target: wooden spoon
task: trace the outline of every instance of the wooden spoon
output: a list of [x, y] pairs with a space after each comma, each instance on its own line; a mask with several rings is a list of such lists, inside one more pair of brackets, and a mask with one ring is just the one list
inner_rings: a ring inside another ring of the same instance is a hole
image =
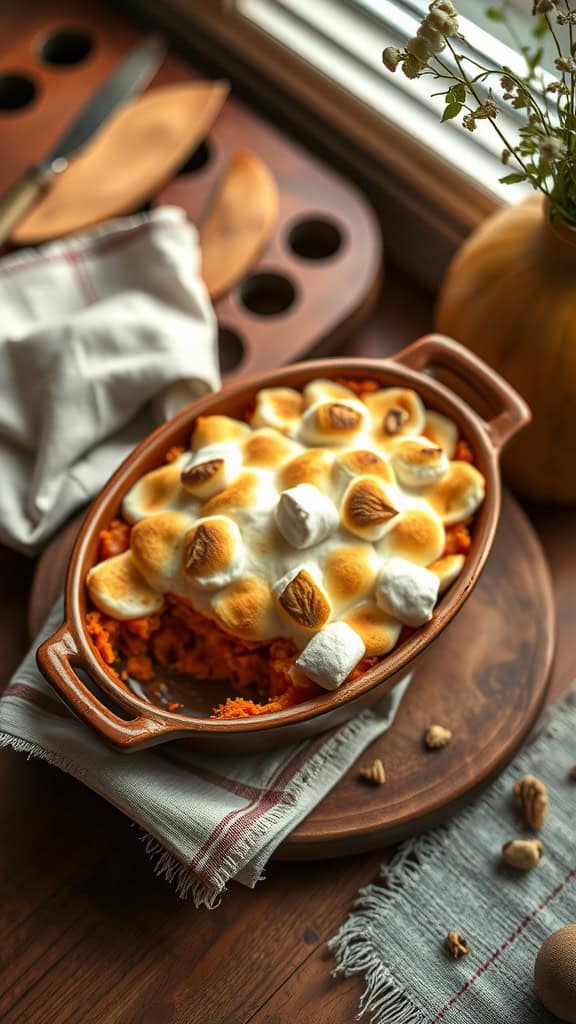
[[199, 229], [202, 257], [202, 274], [212, 300], [216, 299], [227, 291], [246, 274], [271, 236], [277, 218], [278, 206], [278, 189], [270, 170], [260, 158], [250, 152], [240, 151], [232, 156], [223, 178], [215, 194], [207, 214]]

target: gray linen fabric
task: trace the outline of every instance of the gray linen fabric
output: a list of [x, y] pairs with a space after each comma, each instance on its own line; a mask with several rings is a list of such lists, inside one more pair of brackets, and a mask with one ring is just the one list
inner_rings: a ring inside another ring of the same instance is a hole
[[[314, 739], [259, 754], [245, 755], [210, 755], [192, 752], [184, 744], [173, 743], [159, 749], [126, 755], [117, 752], [100, 740], [99, 735], [70, 714], [35, 667], [35, 644], [0, 699], [0, 744], [43, 758], [91, 787], [141, 827], [145, 834], [147, 852], [153, 857], [157, 871], [174, 883], [180, 896], [192, 898], [197, 905], [215, 906], [232, 878], [251, 888], [263, 877], [265, 865], [278, 845], [333, 787], [365, 748], [390, 727], [409, 680], [408, 676], [375, 709], [362, 712], [351, 721]], [[43, 640], [63, 621], [62, 601], [57, 602], [37, 642]]]
[[[361, 1006], [374, 1024], [544, 1024], [557, 1020], [541, 1006], [533, 985], [533, 962], [546, 936], [565, 924], [576, 923], [576, 781], [570, 778], [570, 768], [576, 760], [576, 688], [544, 719], [538, 734], [494, 784], [472, 807], [445, 826], [404, 844], [394, 861], [382, 869], [380, 883], [362, 890], [352, 913], [329, 945], [336, 957], [336, 975], [364, 974], [366, 985]], [[513, 784], [528, 771], [544, 781], [549, 790], [550, 812], [540, 836], [545, 854], [536, 869], [519, 873], [501, 861], [500, 848], [508, 839], [529, 837], [512, 796]], [[473, 951], [456, 962], [447, 955], [445, 937], [453, 929], [467, 937]]]

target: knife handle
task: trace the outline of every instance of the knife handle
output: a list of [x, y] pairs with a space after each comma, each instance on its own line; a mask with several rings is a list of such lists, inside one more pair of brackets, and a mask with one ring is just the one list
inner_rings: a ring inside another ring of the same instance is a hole
[[0, 246], [9, 240], [14, 228], [38, 200], [45, 190], [54, 175], [51, 169], [44, 167], [31, 167], [5, 194], [0, 197]]

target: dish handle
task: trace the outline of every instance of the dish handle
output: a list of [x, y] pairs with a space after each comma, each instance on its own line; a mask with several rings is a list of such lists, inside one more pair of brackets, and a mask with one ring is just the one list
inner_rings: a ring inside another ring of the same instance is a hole
[[532, 420], [530, 409], [518, 393], [494, 370], [481, 359], [456, 341], [439, 334], [430, 334], [420, 339], [391, 358], [408, 368], [421, 372], [437, 367], [449, 370], [471, 387], [495, 409], [495, 415], [489, 420], [481, 418], [485, 429], [496, 449], [501, 450], [514, 435]]
[[153, 715], [125, 719], [118, 716], [95, 695], [74, 670], [74, 665], [81, 665], [82, 660], [69, 625], [65, 623], [52, 636], [41, 644], [36, 655], [39, 668], [64, 702], [76, 716], [96, 730], [110, 743], [120, 751], [125, 752], [153, 745], [169, 732], [183, 732], [180, 723], [158, 719]]

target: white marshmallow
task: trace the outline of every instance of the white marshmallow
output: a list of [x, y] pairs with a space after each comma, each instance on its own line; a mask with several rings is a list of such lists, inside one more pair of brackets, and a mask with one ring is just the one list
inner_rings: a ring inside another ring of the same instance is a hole
[[365, 645], [359, 634], [344, 622], [335, 622], [327, 625], [312, 637], [295, 662], [296, 668], [300, 670], [308, 677], [327, 690], [334, 690], [340, 686], [365, 654]]
[[439, 589], [439, 577], [427, 569], [401, 558], [390, 558], [384, 562], [376, 586], [376, 599], [378, 606], [404, 624], [413, 627], [419, 626], [431, 620]]
[[436, 444], [442, 446], [448, 458], [453, 460], [459, 436], [459, 431], [457, 425], [451, 420], [442, 414], [432, 410], [426, 410], [426, 416], [423, 434]]
[[293, 546], [299, 549], [307, 548], [320, 542], [330, 535], [339, 525], [339, 513], [333, 501], [312, 484], [302, 483], [281, 493], [275, 512], [276, 523], [283, 537]]
[[[233, 444], [217, 444], [204, 446], [195, 452], [189, 462], [185, 465], [182, 475], [182, 484], [193, 496], [203, 499], [209, 498], [231, 484], [236, 479], [242, 465], [242, 454], [238, 445]], [[192, 470], [197, 470], [196, 478], [187, 483], [186, 475]], [[203, 479], [201, 471], [203, 465], [214, 470]]]
[[442, 478], [449, 468], [449, 459], [444, 449], [424, 436], [400, 439], [395, 443], [391, 456], [391, 460], [397, 480], [404, 486], [409, 488], [416, 487], [430, 486]]

